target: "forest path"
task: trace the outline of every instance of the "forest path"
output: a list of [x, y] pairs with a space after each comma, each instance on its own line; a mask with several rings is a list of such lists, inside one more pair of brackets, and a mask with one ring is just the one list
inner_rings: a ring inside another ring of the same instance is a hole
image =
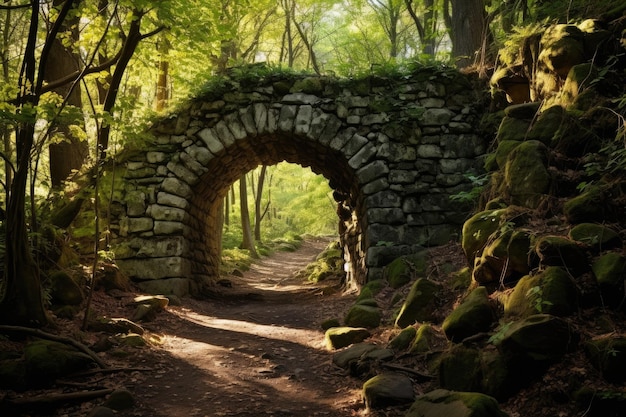
[[278, 252], [257, 262], [240, 278], [231, 278], [233, 287], [220, 290], [220, 296], [208, 301], [186, 300], [183, 307], [170, 307], [149, 325], [150, 330], [163, 337], [163, 345], [141, 361], [155, 370], [140, 380], [132, 389], [139, 403], [133, 410], [133, 416], [193, 417], [214, 416], [354, 416], [363, 413], [360, 390], [362, 384], [346, 376], [345, 372], [332, 365], [332, 353], [325, 349], [320, 324], [324, 319], [342, 316], [354, 300], [354, 296], [343, 295], [338, 291], [328, 291], [330, 283], [310, 284], [294, 277], [297, 272], [315, 259], [328, 243], [327, 239], [308, 239], [297, 252]]

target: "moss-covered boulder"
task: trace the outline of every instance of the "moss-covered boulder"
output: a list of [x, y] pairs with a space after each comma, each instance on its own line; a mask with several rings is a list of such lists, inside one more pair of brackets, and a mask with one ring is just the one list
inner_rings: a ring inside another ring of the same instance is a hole
[[496, 149], [495, 156], [495, 160], [498, 168], [504, 169], [508, 160], [509, 156], [513, 150], [517, 148], [522, 142], [521, 141], [507, 140], [502, 140], [498, 145]]
[[520, 230], [511, 230], [506, 231], [492, 241], [488, 242], [480, 258], [476, 260], [473, 276], [474, 281], [482, 285], [492, 283], [503, 283], [514, 281], [527, 274], [530, 269], [528, 260], [528, 256], [531, 246], [532, 237], [528, 232]]
[[525, 365], [535, 362], [541, 364], [549, 363], [559, 359], [575, 347], [578, 337], [566, 321], [557, 317], [545, 314], [537, 314], [513, 323], [502, 330], [502, 334], [497, 343], [498, 350], [510, 360], [516, 361], [519, 368], [524, 369]]
[[433, 317], [435, 309], [436, 303], [435, 304], [437, 294], [442, 288], [440, 284], [434, 282], [424, 278], [420, 278], [415, 281], [400, 310], [395, 322], [396, 326], [403, 328], [413, 324], [417, 322], [430, 321]]
[[527, 140], [537, 140], [547, 145], [551, 144], [553, 138], [556, 133], [561, 127], [563, 123], [567, 123], [567, 116], [562, 106], [558, 105], [549, 107], [541, 112], [533, 123], [527, 135]]
[[622, 336], [602, 336], [586, 342], [584, 346], [585, 351], [591, 362], [601, 373], [606, 380], [615, 383], [622, 383], [626, 381], [626, 337]]
[[455, 345], [443, 353], [440, 359], [439, 372], [439, 383], [442, 388], [458, 391], [480, 391], [482, 384], [481, 354], [480, 350], [462, 345]]
[[84, 298], [81, 288], [79, 286], [69, 274], [63, 271], [58, 271], [53, 273], [49, 277], [51, 302], [55, 305], [79, 305], [83, 302]]
[[410, 403], [414, 401], [415, 396], [411, 379], [405, 375], [397, 373], [388, 372], [376, 376], [366, 381], [363, 385], [362, 393], [367, 409], [376, 409], [385, 407]]
[[325, 331], [331, 328], [336, 327], [340, 327], [341, 325], [339, 319], [335, 318], [328, 318], [330, 319], [325, 319], [320, 325], [321, 329]]
[[24, 349], [24, 363], [29, 383], [34, 386], [45, 386], [52, 382], [58, 378], [91, 367], [94, 363], [92, 358], [86, 354], [78, 351], [72, 347], [58, 342], [43, 340], [37, 340], [26, 345]]
[[542, 196], [547, 193], [551, 184], [551, 178], [547, 169], [548, 149], [544, 144], [538, 141], [526, 141], [511, 151], [504, 168], [504, 182], [505, 192], [510, 195], [512, 204], [518, 205], [531, 208], [536, 208]]
[[573, 66], [568, 73], [561, 91], [562, 99], [563, 102], [571, 102], [583, 91], [590, 86], [592, 82], [598, 78], [598, 69], [591, 63], [581, 63]]
[[409, 346], [409, 353], [418, 354], [430, 352], [447, 343], [444, 335], [440, 333], [430, 324], [422, 324], [417, 330], [416, 336]]
[[496, 139], [499, 144], [505, 141], [513, 141], [520, 142], [526, 140], [526, 135], [530, 127], [530, 119], [524, 119], [513, 117], [504, 117], [502, 120], [497, 132]]
[[539, 313], [544, 313], [559, 316], [565, 316], [578, 312], [578, 291], [576, 285], [568, 273], [562, 267], [549, 267], [535, 276], [526, 276], [519, 280], [514, 289], [504, 303], [504, 315], [527, 317]]
[[415, 338], [417, 333], [417, 329], [412, 326], [407, 326], [398, 333], [394, 338], [390, 340], [388, 344], [388, 348], [398, 351], [406, 350], [411, 344]]
[[537, 240], [534, 249], [534, 253], [539, 260], [541, 266], [560, 266], [566, 268], [571, 275], [577, 277], [584, 273], [589, 271], [590, 267], [586, 254], [580, 246], [574, 241], [562, 236], [543, 236]]
[[581, 244], [597, 253], [604, 250], [608, 250], [622, 247], [623, 244], [620, 235], [612, 229], [604, 225], [595, 223], [582, 223], [572, 227], [568, 234], [569, 238]]
[[103, 405], [104, 406], [113, 410], [121, 411], [132, 408], [135, 403], [135, 399], [132, 393], [128, 390], [124, 388], [118, 388], [114, 391], [113, 391], [105, 401]]
[[486, 349], [481, 350], [481, 367], [482, 369], [481, 392], [499, 400], [503, 400], [514, 394], [523, 383], [524, 378], [520, 378], [518, 374], [513, 372], [508, 362], [504, 356], [497, 351]]
[[481, 255], [482, 251], [492, 234], [497, 231], [500, 226], [501, 221], [505, 218], [508, 209], [493, 209], [480, 212], [474, 215], [464, 223], [462, 233], [462, 248], [467, 260], [470, 265], [474, 266], [474, 258]]
[[603, 301], [607, 306], [616, 307], [622, 304], [624, 297], [624, 281], [626, 274], [626, 256], [616, 252], [610, 252], [601, 256], [592, 263], [592, 270], [595, 276], [599, 286]]
[[363, 304], [355, 304], [348, 311], [344, 320], [345, 326], [356, 327], [374, 328], [379, 326], [381, 321], [382, 315], [380, 309], [375, 306]]
[[421, 396], [417, 398], [409, 410], [404, 417], [506, 417], [509, 415], [500, 410], [497, 400], [484, 394], [473, 392], [457, 392], [441, 389], [437, 389]]
[[593, 223], [601, 223], [605, 220], [606, 208], [605, 196], [601, 187], [597, 186], [590, 186], [580, 195], [570, 199], [564, 204], [563, 212], [567, 220], [570, 224], [576, 224], [588, 222]]
[[370, 343], [356, 343], [343, 350], [337, 352], [333, 355], [332, 362], [336, 365], [344, 369], [348, 369], [351, 363], [355, 362], [366, 356], [369, 353], [380, 349], [377, 345]]
[[397, 258], [384, 268], [384, 276], [390, 287], [397, 289], [407, 284], [416, 278], [425, 275], [427, 259], [427, 251], [422, 251], [415, 254], [407, 255]]
[[541, 65], [545, 66], [549, 70], [557, 75], [564, 80], [573, 66], [583, 62], [585, 58], [584, 52], [583, 35], [582, 31], [575, 25], [560, 24], [548, 27], [541, 37], [541, 52], [538, 59]]
[[358, 302], [365, 299], [372, 299], [387, 285], [384, 280], [379, 279], [370, 281], [363, 286], [356, 301]]
[[478, 287], [472, 291], [462, 303], [449, 314], [443, 322], [442, 328], [447, 338], [453, 342], [459, 343], [466, 338], [481, 332], [485, 332], [489, 330], [494, 319], [494, 313], [490, 304], [488, 293], [485, 287]]
[[365, 328], [344, 327], [336, 327], [328, 329], [325, 333], [325, 344], [328, 350], [338, 349], [349, 346], [353, 344], [361, 342], [371, 335], [369, 331]]

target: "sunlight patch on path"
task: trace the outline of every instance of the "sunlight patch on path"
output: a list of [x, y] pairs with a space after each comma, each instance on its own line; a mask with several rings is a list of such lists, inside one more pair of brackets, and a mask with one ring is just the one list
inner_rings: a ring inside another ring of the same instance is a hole
[[290, 328], [281, 326], [258, 324], [250, 321], [225, 319], [207, 316], [193, 312], [171, 311], [182, 319], [186, 320], [205, 327], [241, 333], [292, 343], [296, 340], [307, 340], [304, 346], [319, 350], [324, 350], [323, 335], [321, 332], [311, 330]]

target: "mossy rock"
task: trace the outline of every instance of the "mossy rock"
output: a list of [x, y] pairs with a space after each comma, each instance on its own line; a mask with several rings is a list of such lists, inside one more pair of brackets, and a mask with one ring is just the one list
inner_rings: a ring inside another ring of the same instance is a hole
[[619, 234], [612, 229], [604, 225], [595, 223], [582, 223], [572, 227], [568, 235], [570, 239], [580, 243], [593, 250], [596, 252], [618, 248], [621, 248], [623, 244]]
[[93, 359], [86, 354], [78, 351], [71, 347], [62, 343], [45, 340], [37, 340], [26, 345], [24, 349], [24, 365], [26, 370], [28, 383], [34, 386], [45, 386], [60, 377], [65, 376], [78, 371], [84, 370], [93, 365]]
[[569, 200], [564, 205], [563, 212], [568, 222], [572, 224], [588, 223], [601, 223], [605, 220], [606, 210], [605, 198], [604, 193], [600, 187], [592, 186], [580, 195]]
[[537, 239], [534, 249], [534, 251], [542, 266], [560, 266], [566, 268], [575, 278], [584, 273], [589, 271], [590, 267], [587, 256], [580, 246], [574, 241], [562, 236], [544, 236]]
[[135, 404], [135, 400], [133, 394], [129, 390], [122, 388], [118, 388], [110, 394], [108, 398], [105, 401], [103, 405], [104, 406], [113, 410], [120, 411], [132, 408]]
[[526, 276], [519, 280], [513, 291], [507, 298], [504, 304], [504, 314], [525, 317], [540, 313], [544, 313], [559, 316], [565, 316], [578, 312], [578, 293], [576, 285], [567, 272], [562, 267], [549, 267], [537, 275], [533, 276]]
[[422, 324], [417, 330], [416, 335], [409, 347], [409, 353], [425, 353], [430, 352], [437, 348], [441, 341], [445, 341], [445, 337], [439, 333], [429, 324]]
[[458, 392], [441, 389], [437, 389], [419, 397], [416, 400], [405, 415], [405, 417], [508, 417], [508, 414], [500, 410], [497, 400], [485, 394], [474, 392]]
[[365, 328], [344, 327], [336, 327], [328, 329], [325, 333], [325, 344], [328, 350], [338, 349], [349, 346], [356, 343], [360, 343], [371, 335], [369, 331]]
[[602, 375], [607, 381], [615, 383], [622, 383], [626, 381], [626, 337], [622, 336], [614, 336], [603, 336], [589, 341], [584, 344], [584, 349], [592, 364], [600, 371]]
[[624, 278], [626, 274], [626, 257], [620, 253], [610, 252], [603, 255], [594, 261], [592, 265], [592, 270], [598, 283], [602, 296], [603, 301], [607, 306], [616, 307], [622, 304], [624, 297]]
[[603, 389], [593, 386], [586, 386], [574, 393], [573, 398], [575, 400], [582, 415], [588, 413], [584, 415], [591, 417], [623, 417], [621, 410], [626, 410], [626, 392], [619, 388], [612, 389], [609, 387]]
[[428, 258], [427, 257], [427, 251], [420, 251], [420, 252], [399, 257], [390, 263], [384, 270], [384, 277], [389, 284], [389, 286], [395, 289], [402, 287], [417, 277], [425, 276]]
[[499, 229], [501, 222], [505, 217], [507, 213], [507, 209], [494, 209], [480, 212], [474, 215], [464, 223], [462, 233], [462, 249], [470, 265], [474, 266], [474, 258], [481, 255], [484, 247], [489, 240], [491, 235]]
[[412, 326], [408, 326], [401, 330], [388, 344], [388, 348], [398, 351], [406, 350], [411, 344], [415, 338], [417, 333], [417, 329]]
[[83, 293], [78, 285], [69, 274], [63, 271], [58, 271], [51, 274], [49, 278], [51, 302], [57, 305], [80, 305], [84, 300]]
[[570, 117], [568, 123], [562, 124], [560, 128], [553, 137], [551, 147], [556, 151], [570, 157], [582, 157], [589, 153], [598, 152], [603, 145], [602, 140], [596, 133], [589, 129], [587, 123], [583, 124], [578, 117]]
[[513, 140], [502, 140], [498, 145], [495, 153], [495, 157], [498, 168], [502, 169], [505, 168], [507, 160], [508, 160], [509, 156], [513, 150], [517, 148], [522, 142]]
[[511, 196], [511, 200], [513, 204], [531, 208], [536, 208], [540, 201], [542, 196], [548, 192], [551, 184], [551, 177], [547, 169], [548, 148], [542, 143], [538, 141], [526, 141], [521, 144], [510, 153], [504, 169], [504, 184], [507, 193]]
[[503, 330], [502, 336], [497, 342], [497, 346], [500, 352], [508, 358], [514, 358], [518, 363], [519, 368], [523, 368], [525, 364], [533, 364], [531, 362], [550, 363], [561, 358], [575, 347], [578, 338], [566, 321], [557, 317], [545, 314], [533, 315], [513, 323]]
[[362, 304], [356, 304], [351, 307], [347, 313], [344, 322], [347, 326], [354, 327], [376, 328], [380, 325], [382, 314], [378, 307]]
[[434, 282], [424, 278], [421, 278], [416, 280], [406, 298], [395, 322], [396, 326], [404, 328], [417, 322], [422, 322], [431, 320], [433, 316], [436, 304], [435, 302], [437, 294], [442, 288], [440, 284]]
[[530, 120], [527, 120], [510, 117], [504, 117], [500, 124], [496, 138], [498, 145], [504, 141], [512, 141], [521, 142], [526, 139], [526, 135], [530, 127]]
[[571, 68], [575, 65], [582, 63], [585, 58], [584, 53], [583, 36], [582, 32], [577, 26], [573, 25], [560, 24], [549, 26], [544, 32], [541, 39], [541, 52], [538, 59], [543, 65], [563, 79], [565, 79]]
[[471, 268], [466, 267], [454, 272], [451, 274], [450, 287], [455, 290], [466, 289], [471, 285], [472, 281], [472, 273]]
[[536, 140], [546, 145], [552, 144], [552, 139], [556, 133], [561, 127], [563, 123], [567, 123], [568, 118], [562, 106], [558, 105], [554, 105], [542, 111], [533, 123], [527, 135], [527, 140]]
[[447, 351], [440, 357], [439, 374], [439, 383], [442, 388], [458, 391], [479, 391], [481, 387], [482, 374], [480, 350], [460, 345], [455, 345]]
[[325, 331], [331, 328], [336, 327], [340, 327], [341, 325], [339, 319], [335, 318], [331, 318], [323, 321], [320, 325], [321, 329]]
[[411, 379], [405, 375], [397, 373], [386, 373], [380, 374], [364, 382], [362, 390], [364, 400], [368, 409], [377, 409], [392, 406], [410, 403], [414, 401], [415, 396]]
[[131, 347], [142, 347], [147, 345], [147, 341], [143, 337], [142, 335], [135, 333], [129, 333], [127, 334], [118, 335], [117, 338], [120, 344]]
[[485, 349], [481, 351], [481, 370], [482, 368], [481, 392], [499, 400], [503, 400], [514, 394], [520, 386], [522, 382], [518, 375], [512, 372], [508, 362], [503, 355], [496, 351]]
[[531, 120], [535, 118], [541, 106], [541, 102], [535, 101], [537, 102], [531, 102], [513, 105], [507, 106], [504, 110], [504, 114], [509, 117], [521, 119]]
[[598, 69], [591, 63], [581, 63], [583, 64], [574, 65], [568, 73], [564, 84], [561, 90], [562, 98], [563, 102], [572, 102], [581, 92], [590, 87], [591, 83], [598, 78]]
[[351, 364], [359, 360], [364, 357], [371, 352], [380, 349], [377, 345], [369, 343], [356, 343], [345, 349], [340, 351], [333, 354], [332, 363], [344, 369], [348, 369]]
[[481, 285], [492, 283], [508, 282], [516, 280], [528, 273], [530, 269], [528, 261], [528, 256], [531, 246], [531, 235], [527, 232], [519, 230], [507, 230], [488, 244], [483, 251], [481, 258], [476, 261], [475, 267], [473, 273], [473, 279]]
[[324, 85], [320, 77], [307, 77], [302, 79], [295, 81], [291, 89], [291, 92], [301, 92], [309, 94], [318, 94], [322, 92], [324, 88]]
[[489, 330], [494, 319], [494, 313], [490, 304], [488, 293], [485, 287], [478, 287], [471, 292], [464, 301], [447, 316], [443, 322], [442, 329], [449, 340], [456, 343], [460, 342], [466, 338], [481, 332], [485, 332]]
[[384, 287], [385, 289], [386, 284], [384, 280], [378, 279], [367, 283], [362, 287], [358, 297], [357, 298], [357, 302], [364, 299], [373, 299]]

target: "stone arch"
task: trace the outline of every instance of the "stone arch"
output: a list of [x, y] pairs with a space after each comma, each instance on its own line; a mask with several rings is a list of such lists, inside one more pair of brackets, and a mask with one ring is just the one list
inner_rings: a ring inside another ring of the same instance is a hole
[[226, 189], [242, 174], [262, 164], [271, 165], [284, 161], [306, 166], [327, 178], [337, 200], [341, 238], [352, 284], [362, 284], [381, 275], [384, 266], [396, 256], [418, 250], [422, 245], [446, 242], [456, 234], [470, 208], [449, 203], [449, 196], [471, 186], [463, 174], [479, 171], [486, 142], [475, 132], [479, 103], [467, 79], [458, 73], [448, 74], [440, 82], [433, 76], [385, 80], [378, 85], [370, 79], [349, 86], [341, 80], [305, 76], [294, 79], [262, 79], [245, 86], [233, 81], [230, 89], [205, 95], [190, 102], [177, 113], [157, 122], [149, 131], [154, 138], [142, 148], [128, 153], [123, 161], [123, 180], [112, 204], [115, 208], [112, 229], [118, 265], [148, 292], [195, 293], [217, 276], [219, 270], [218, 211]]

